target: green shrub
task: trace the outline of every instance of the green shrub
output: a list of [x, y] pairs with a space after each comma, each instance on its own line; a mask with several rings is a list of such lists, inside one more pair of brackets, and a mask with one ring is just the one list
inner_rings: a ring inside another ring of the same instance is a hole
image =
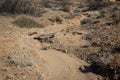
[[38, 27], [43, 28], [43, 26], [35, 21], [36, 20], [34, 20], [30, 18], [22, 17], [18, 19], [13, 22], [12, 23], [22, 28], [25, 28], [23, 27], [28, 28], [34, 28]]

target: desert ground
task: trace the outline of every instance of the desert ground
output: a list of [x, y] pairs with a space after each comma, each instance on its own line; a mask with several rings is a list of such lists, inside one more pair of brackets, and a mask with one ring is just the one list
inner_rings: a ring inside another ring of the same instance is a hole
[[119, 80], [120, 78], [120, 38], [120, 4], [119, 0], [110, 2], [98, 0], [98, 3], [97, 0], [93, 0], [88, 4], [89, 1], [85, 0], [86, 1], [78, 0], [63, 1], [57, 0], [59, 1], [53, 0], [19, 0], [2, 0], [0, 4], [0, 80]]

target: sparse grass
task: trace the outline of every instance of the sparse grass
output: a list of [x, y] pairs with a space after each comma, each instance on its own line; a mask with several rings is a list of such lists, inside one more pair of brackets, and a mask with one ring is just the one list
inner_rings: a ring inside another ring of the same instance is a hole
[[22, 28], [38, 28], [36, 27], [40, 28], [44, 28], [42, 27], [44, 26], [38, 23], [34, 20], [32, 18], [22, 17], [18, 19], [13, 22], [12, 23]]

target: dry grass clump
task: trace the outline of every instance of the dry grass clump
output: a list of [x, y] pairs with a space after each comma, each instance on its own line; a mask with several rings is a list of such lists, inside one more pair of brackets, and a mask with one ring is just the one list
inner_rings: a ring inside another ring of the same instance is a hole
[[22, 17], [18, 19], [13, 22], [12, 23], [22, 28], [34, 28], [38, 27], [39, 28], [43, 28], [43, 26], [31, 18], [23, 17]]
[[63, 21], [62, 17], [60, 16], [55, 16], [49, 19], [51, 22], [62, 23]]

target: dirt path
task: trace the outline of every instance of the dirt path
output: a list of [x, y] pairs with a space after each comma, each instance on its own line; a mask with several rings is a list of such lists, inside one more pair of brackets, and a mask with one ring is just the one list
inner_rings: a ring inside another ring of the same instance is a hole
[[[39, 42], [32, 39], [30, 38], [32, 37], [28, 37], [24, 38], [26, 37], [24, 36], [25, 37], [20, 39], [20, 43], [18, 43], [22, 45], [20, 45], [22, 49], [23, 46], [26, 49], [32, 50], [36, 52], [40, 57], [41, 58], [45, 61], [45, 64], [40, 64], [43, 66], [45, 66], [45, 68], [43, 68], [43, 75], [45, 79], [46, 80], [89, 80], [94, 79], [92, 80], [97, 80], [97, 76], [91, 73], [85, 73], [85, 74], [81, 72], [80, 73], [79, 67], [83, 66], [84, 65], [89, 65], [84, 61], [80, 60], [75, 57], [71, 57], [68, 55], [64, 53], [50, 49], [48, 50], [40, 50], [41, 44]], [[48, 73], [45, 73], [46, 72]]]
[[[23, 48], [28, 49], [32, 50], [31, 49], [39, 54], [40, 58], [42, 58], [46, 63], [47, 64], [43, 64], [41, 65], [46, 66], [45, 70], [42, 71], [48, 70], [45, 72], [49, 72], [47, 74], [43, 72], [44, 77], [47, 78], [44, 80], [81, 80], [81, 77], [84, 80], [89, 80], [89, 78], [87, 74], [86, 75], [82, 73], [79, 71], [79, 67], [83, 65], [84, 65], [88, 64], [86, 63], [85, 62], [74, 57], [70, 57], [70, 56], [64, 53], [50, 49], [51, 50], [40, 50], [38, 46], [37, 48], [38, 45], [34, 45], [37, 44], [37, 41], [33, 41], [29, 39], [25, 39], [27, 40], [20, 40], [21, 42], [21, 47], [25, 47]], [[32, 46], [31, 42], [34, 43]]]

